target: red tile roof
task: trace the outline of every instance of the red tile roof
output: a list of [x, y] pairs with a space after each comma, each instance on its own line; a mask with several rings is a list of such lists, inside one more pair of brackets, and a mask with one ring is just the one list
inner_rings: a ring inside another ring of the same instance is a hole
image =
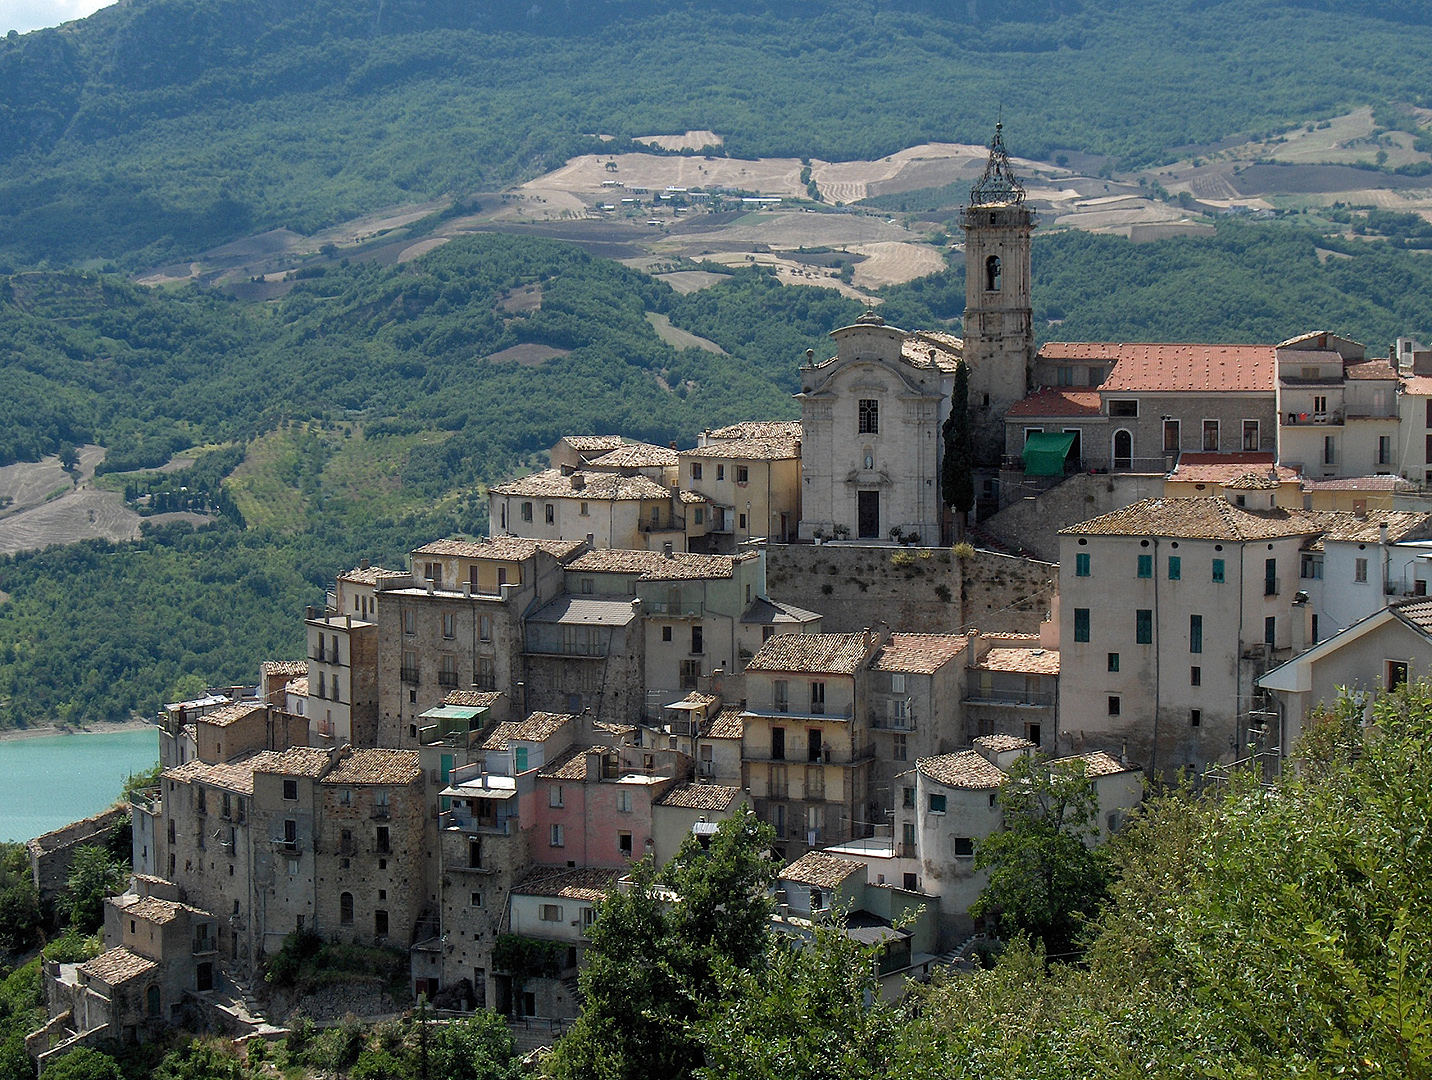
[[1237, 452], [1225, 453], [1203, 452], [1183, 452], [1169, 479], [1178, 482], [1217, 484], [1225, 484], [1252, 471], [1267, 475], [1269, 470], [1276, 469], [1279, 482], [1297, 482], [1301, 476], [1297, 471], [1285, 466], [1275, 466], [1272, 452]]
[[1274, 391], [1276, 376], [1275, 348], [1267, 345], [1116, 343], [1048, 343], [1039, 350], [1039, 358], [1047, 360], [1112, 360], [1115, 366], [1101, 387], [1104, 392], [1153, 392]]
[[1011, 407], [1006, 415], [1012, 417], [1097, 416], [1101, 414], [1101, 399], [1098, 391], [1078, 391], [1044, 388], [1028, 396]]

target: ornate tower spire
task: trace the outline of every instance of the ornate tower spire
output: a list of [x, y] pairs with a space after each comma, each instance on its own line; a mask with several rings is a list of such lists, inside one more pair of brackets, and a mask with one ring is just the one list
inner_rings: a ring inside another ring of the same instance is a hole
[[1023, 203], [1025, 199], [1025, 191], [1014, 173], [1003, 142], [1001, 121], [996, 124], [994, 135], [989, 147], [990, 152], [984, 173], [971, 189], [970, 206], [1008, 205]]

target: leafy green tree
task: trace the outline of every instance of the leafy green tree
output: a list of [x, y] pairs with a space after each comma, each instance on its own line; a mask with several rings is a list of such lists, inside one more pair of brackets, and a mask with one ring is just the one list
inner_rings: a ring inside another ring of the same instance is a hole
[[1081, 927], [1096, 914], [1107, 893], [1110, 877], [1104, 851], [1092, 845], [1097, 836], [1099, 807], [1096, 786], [1086, 774], [1083, 761], [1021, 758], [1015, 762], [998, 794], [1003, 828], [982, 841], [975, 852], [975, 868], [988, 871], [988, 883], [970, 911], [975, 916], [996, 915], [1006, 931], [1030, 933], [1042, 941], [1051, 954], [1065, 953], [1074, 947]]
[[765, 948], [769, 913], [767, 890], [776, 869], [765, 856], [775, 835], [748, 810], [720, 823], [707, 851], [691, 836], [661, 876], [647, 863], [637, 865], [630, 889], [611, 894], [601, 905], [588, 935], [587, 966], [579, 979], [585, 1002], [583, 1013], [557, 1045], [548, 1067], [559, 1078], [609, 1078], [690, 1077], [703, 1060], [703, 1044], [695, 1025], [720, 992], [718, 973], [757, 963]]
[[447, 1080], [514, 1080], [521, 1075], [520, 1059], [516, 1055], [512, 1033], [505, 1019], [494, 1012], [480, 1011], [470, 1017], [435, 1028], [429, 1043], [429, 1075]]
[[77, 1048], [66, 1053], [46, 1066], [39, 1076], [39, 1080], [124, 1080], [123, 1072], [115, 1059], [97, 1050], [85, 1048]]
[[27, 948], [33, 943], [42, 921], [38, 894], [33, 883], [27, 854], [23, 844], [3, 843], [0, 847], [0, 959], [9, 953]]
[[899, 1030], [909, 1019], [902, 1010], [880, 1002], [877, 976], [878, 950], [847, 937], [840, 919], [815, 926], [811, 940], [799, 941], [768, 933], [765, 958], [759, 966], [723, 968], [721, 992], [697, 1027], [706, 1063], [695, 1074], [705, 1080], [743, 1080], [748, 1077], [784, 1077], [795, 1080], [837, 1077], [853, 1080], [902, 1075], [894, 1066], [900, 1051]]
[[942, 428], [943, 448], [940, 482], [941, 497], [944, 504], [954, 510], [957, 538], [962, 538], [967, 514], [975, 506], [975, 491], [973, 475], [974, 451], [969, 415], [969, 378], [967, 365], [961, 360], [957, 365], [952, 395], [950, 412]]
[[94, 932], [103, 924], [103, 902], [105, 898], [123, 892], [128, 880], [129, 868], [126, 864], [113, 858], [102, 847], [86, 846], [77, 850], [58, 906], [70, 925], [84, 933]]
[[166, 1054], [152, 1074], [154, 1080], [247, 1080], [255, 1071], [247, 1067], [231, 1042], [212, 1038], [194, 1038], [183, 1046]]

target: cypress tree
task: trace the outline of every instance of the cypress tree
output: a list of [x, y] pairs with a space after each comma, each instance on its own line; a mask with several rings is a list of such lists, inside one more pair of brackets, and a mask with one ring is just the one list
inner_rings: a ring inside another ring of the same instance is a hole
[[943, 444], [943, 458], [940, 482], [942, 501], [956, 513], [957, 535], [962, 536], [965, 516], [974, 506], [975, 496], [973, 476], [974, 454], [969, 415], [969, 382], [967, 365], [961, 360], [956, 370], [950, 413], [942, 428]]

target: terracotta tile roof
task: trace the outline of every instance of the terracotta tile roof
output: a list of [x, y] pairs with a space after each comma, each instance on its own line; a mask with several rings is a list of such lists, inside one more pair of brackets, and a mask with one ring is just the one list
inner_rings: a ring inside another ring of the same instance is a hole
[[338, 785], [405, 785], [418, 782], [422, 775], [418, 751], [379, 748], [355, 749], [339, 761], [337, 766], [323, 778], [323, 783]]
[[1029, 740], [1018, 736], [1001, 734], [977, 737], [974, 741], [974, 746], [995, 753], [1001, 753], [1018, 750], [1028, 750], [1036, 748], [1036, 744]]
[[1260, 490], [1265, 491], [1276, 490], [1281, 486], [1281, 482], [1276, 473], [1251, 472], [1245, 473], [1225, 482], [1222, 486], [1231, 490]]
[[1389, 542], [1432, 538], [1432, 514], [1408, 511], [1374, 511], [1361, 515], [1345, 511], [1305, 511], [1305, 516], [1321, 525], [1322, 541], [1376, 543], [1380, 540], [1380, 525], [1387, 524]]
[[694, 505], [705, 504], [710, 500], [696, 492], [682, 489], [678, 494], [678, 498], [681, 503], [685, 505]]
[[708, 459], [779, 460], [800, 458], [800, 448], [797, 440], [785, 439], [751, 438], [736, 440], [721, 440], [681, 452], [681, 458]]
[[1325, 347], [1329, 339], [1346, 341], [1361, 348], [1360, 344], [1326, 331], [1312, 331], [1298, 335], [1278, 343], [1276, 348], [1281, 349], [1289, 348], [1302, 343], [1317, 340]]
[[1124, 772], [1138, 771], [1138, 766], [1125, 765], [1117, 759], [1101, 750], [1088, 753], [1055, 759], [1050, 765], [1057, 765], [1068, 763], [1082, 762], [1085, 776], [1092, 778], [1117, 774]]
[[1270, 452], [1239, 452], [1223, 453], [1201, 452], [1184, 452], [1180, 456], [1177, 464], [1168, 478], [1173, 481], [1222, 485], [1253, 470], [1264, 474], [1274, 469], [1282, 482], [1295, 482], [1301, 478], [1297, 470], [1275, 464], [1274, 455]]
[[1396, 371], [1387, 359], [1378, 359], [1357, 363], [1350, 363], [1346, 365], [1344, 372], [1346, 378], [1350, 380], [1396, 380], [1398, 376]]
[[897, 633], [892, 635], [891, 641], [877, 652], [871, 662], [871, 670], [887, 671], [901, 673], [933, 674], [965, 650], [970, 640], [964, 635], [938, 634]]
[[963, 352], [963, 343], [960, 338], [938, 331], [915, 331], [908, 334], [902, 345], [902, 360], [918, 367], [933, 367], [946, 372], [954, 371]]
[[917, 769], [930, 779], [949, 787], [962, 789], [983, 790], [998, 788], [1005, 781], [1005, 774], [976, 751], [964, 751], [956, 753], [921, 759], [917, 763]]
[[605, 596], [574, 594], [563, 594], [528, 616], [527, 621], [534, 624], [600, 626], [626, 626], [638, 618], [634, 598], [622, 596]]
[[799, 608], [793, 605], [775, 601], [759, 596], [748, 607], [739, 620], [744, 624], [761, 625], [799, 625], [824, 618], [820, 613]]
[[308, 671], [308, 664], [306, 660], [272, 660], [261, 663], [261, 675], [276, 677], [286, 676], [290, 677], [306, 675]]
[[1060, 671], [1060, 652], [1056, 650], [1035, 648], [991, 648], [975, 667], [980, 670], [1035, 674], [1058, 675]]
[[1305, 490], [1310, 492], [1325, 491], [1363, 491], [1374, 492], [1397, 491], [1416, 491], [1416, 485], [1396, 475], [1388, 474], [1360, 477], [1323, 479], [1303, 478], [1302, 485]]
[[162, 774], [165, 778], [184, 783], [200, 783], [247, 795], [252, 795], [255, 760], [262, 757], [277, 759], [281, 755], [272, 751], [261, 751], [230, 763], [211, 764], [195, 759], [167, 770]]
[[315, 747], [291, 747], [281, 753], [276, 753], [271, 757], [262, 757], [255, 755], [253, 771], [258, 773], [319, 778], [328, 768], [331, 761], [327, 750]]
[[744, 717], [739, 706], [724, 706], [711, 721], [707, 730], [701, 738], [716, 739], [742, 739], [744, 735]]
[[1232, 391], [1274, 391], [1276, 376], [1275, 350], [1273, 346], [1224, 344], [1214, 345], [1183, 343], [1048, 343], [1039, 350], [1039, 358], [1047, 360], [1113, 360], [1115, 365], [1100, 389], [1105, 393], [1150, 393]]
[[579, 452], [609, 451], [614, 450], [622, 446], [625, 440], [618, 435], [578, 436], [568, 435], [562, 437], [560, 441], [565, 443], [571, 448]]
[[483, 744], [483, 748], [489, 750], [506, 750], [511, 740], [540, 742], [549, 737], [565, 725], [577, 719], [574, 715], [534, 712], [521, 722], [504, 722], [497, 725], [494, 731]]
[[635, 733], [637, 729], [635, 725], [596, 721], [593, 725], [594, 730], [617, 736], [623, 736]]
[[1252, 511], [1235, 507], [1222, 498], [1179, 498], [1175, 499], [1144, 499], [1127, 507], [1060, 530], [1061, 535], [1104, 535], [1245, 541], [1314, 534], [1322, 531], [1323, 526], [1313, 521], [1303, 512], [1284, 509]]
[[1006, 417], [1096, 417], [1102, 414], [1101, 396], [1097, 390], [1087, 391], [1077, 391], [1053, 388], [1045, 388], [1037, 391], [1011, 406], [1006, 413]]
[[248, 702], [239, 702], [223, 706], [205, 714], [194, 717], [196, 723], [209, 725], [215, 727], [226, 727], [255, 713], [265, 709], [265, 704], [250, 701]]
[[662, 552], [618, 549], [598, 549], [584, 553], [568, 565], [567, 569], [572, 572], [632, 574], [645, 581], [717, 579], [732, 578], [736, 564], [755, 557], [757, 552], [733, 556], [674, 552], [669, 557]]
[[306, 697], [309, 692], [308, 678], [306, 677], [293, 679], [283, 687], [285, 693]]
[[408, 576], [408, 571], [389, 569], [378, 566], [356, 568], [340, 574], [338, 580], [349, 581], [360, 584], [376, 586], [379, 582], [388, 579]]
[[140, 955], [123, 946], [107, 950], [99, 956], [80, 965], [79, 971], [90, 978], [96, 979], [112, 987], [147, 974], [160, 966], [156, 962]]
[[670, 788], [657, 800], [656, 805], [661, 806], [703, 810], [722, 811], [729, 810], [741, 794], [741, 789], [711, 784], [691, 783], [681, 783]]
[[565, 476], [560, 469], [550, 469], [489, 487], [490, 492], [497, 495], [539, 498], [566, 498], [590, 501], [621, 501], [666, 499], [670, 497], [670, 490], [643, 475], [627, 476], [613, 473], [577, 471]]
[[580, 745], [568, 748], [556, 757], [542, 766], [537, 774], [540, 778], [578, 782], [585, 782], [588, 777], [587, 758], [590, 753], [611, 753], [613, 748], [600, 745]]
[[516, 562], [531, 558], [540, 550], [560, 560], [564, 560], [574, 554], [585, 545], [585, 541], [541, 540], [504, 536], [471, 541], [452, 538], [436, 540], [413, 551], [414, 556], [424, 555], [451, 556]]
[[588, 459], [588, 465], [594, 469], [610, 469], [677, 466], [679, 462], [677, 451], [671, 448], [644, 443], [632, 443], [620, 447], [595, 458]]
[[1409, 600], [1393, 603], [1390, 607], [1394, 614], [1423, 632], [1427, 636], [1432, 637], [1432, 598], [1417, 598]]
[[835, 889], [852, 876], [866, 872], [865, 864], [835, 856], [823, 851], [815, 850], [806, 854], [779, 872], [779, 880], [831, 889]]
[[1432, 396], [1432, 376], [1410, 376], [1403, 379], [1403, 393], [1419, 396]]
[[799, 419], [790, 421], [746, 421], [713, 430], [709, 430], [704, 433], [708, 439], [720, 440], [768, 439], [786, 441], [801, 440], [803, 433], [802, 423]]
[[718, 696], [698, 691], [692, 691], [681, 701], [707, 706], [717, 703], [721, 700]]
[[614, 886], [617, 870], [593, 868], [578, 868], [560, 869], [536, 868], [525, 879], [512, 889], [513, 894], [581, 900], [596, 902], [604, 899]]
[[775, 636], [767, 640], [747, 665], [747, 671], [799, 672], [852, 674], [863, 664], [871, 639], [864, 632], [849, 634], [788, 634]]
[[183, 904], [154, 897], [144, 897], [125, 907], [125, 914], [129, 917], [160, 925], [164, 925], [176, 919], [184, 908]]
[[502, 695], [502, 691], [483, 691], [466, 689], [450, 690], [443, 700], [444, 705], [471, 707], [491, 707]]

